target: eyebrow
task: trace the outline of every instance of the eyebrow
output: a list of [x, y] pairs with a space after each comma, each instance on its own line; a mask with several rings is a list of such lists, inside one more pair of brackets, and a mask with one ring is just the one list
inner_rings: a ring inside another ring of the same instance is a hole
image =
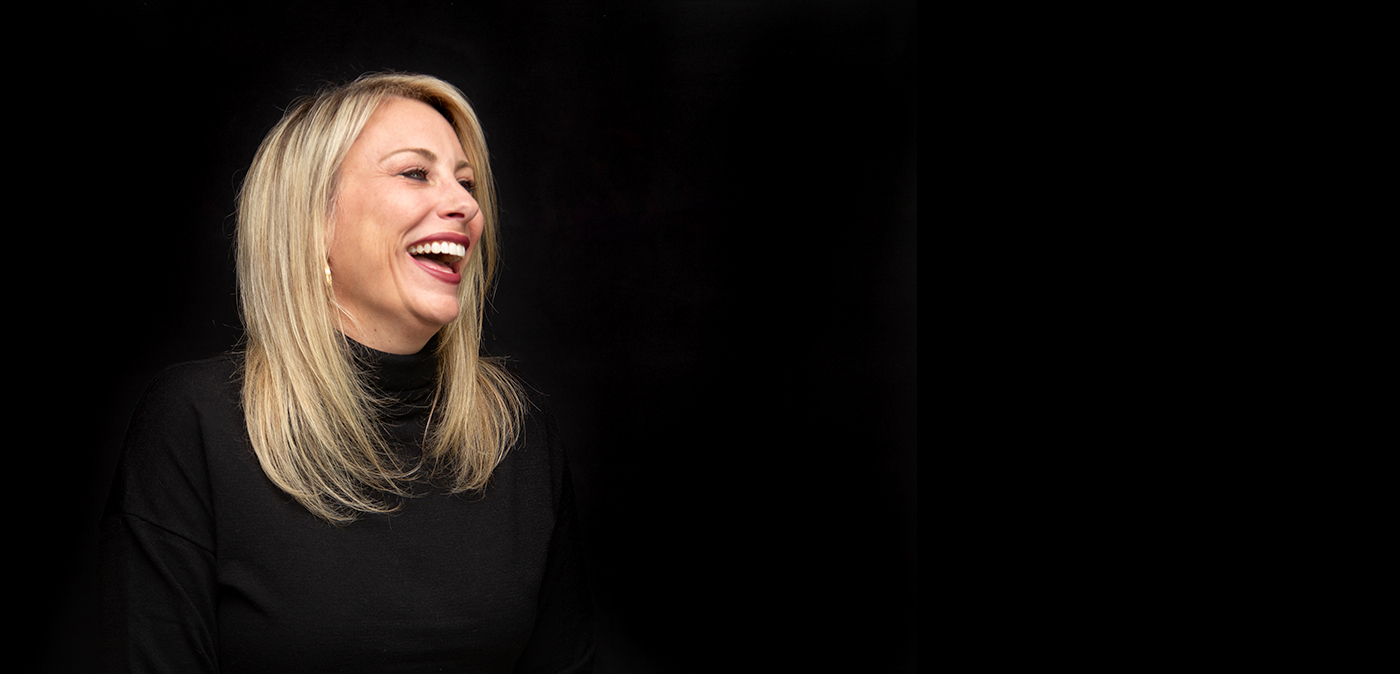
[[[385, 160], [394, 155], [405, 152], [411, 152], [420, 155], [430, 162], [437, 162], [438, 158], [436, 154], [429, 150], [424, 148], [402, 148], [391, 152], [382, 157], [381, 161]], [[457, 165], [454, 170], [459, 170], [470, 167], [470, 163], [465, 160], [461, 160]]]

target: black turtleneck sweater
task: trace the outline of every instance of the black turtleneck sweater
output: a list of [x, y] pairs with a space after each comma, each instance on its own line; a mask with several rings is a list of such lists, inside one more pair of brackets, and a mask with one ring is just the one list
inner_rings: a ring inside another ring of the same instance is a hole
[[[591, 605], [578, 550], [570, 479], [552, 417], [535, 398], [521, 439], [497, 468], [485, 493], [452, 495], [423, 482], [395, 515], [363, 516], [348, 526], [334, 526], [316, 518], [266, 479], [248, 441], [240, 405], [239, 357], [228, 356], [171, 367], [152, 384], [135, 412], [101, 529], [103, 613], [112, 671], [191, 673], [196, 672], [360, 672], [380, 674], [428, 672], [577, 672], [590, 670], [593, 650]], [[383, 427], [405, 452], [418, 453], [436, 369], [431, 342], [420, 354], [401, 357], [361, 348], [378, 387], [401, 401]]]

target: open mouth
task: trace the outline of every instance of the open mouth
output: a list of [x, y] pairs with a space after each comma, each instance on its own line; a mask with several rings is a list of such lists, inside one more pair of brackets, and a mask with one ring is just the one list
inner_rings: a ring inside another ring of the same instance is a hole
[[451, 273], [457, 273], [461, 262], [466, 257], [467, 247], [461, 244], [444, 241], [433, 241], [433, 242], [416, 245], [409, 247], [408, 252], [416, 259], [434, 268]]

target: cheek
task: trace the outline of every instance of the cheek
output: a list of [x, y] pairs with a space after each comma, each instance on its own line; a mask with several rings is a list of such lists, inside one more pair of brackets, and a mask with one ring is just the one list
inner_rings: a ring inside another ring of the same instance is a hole
[[484, 215], [479, 212], [468, 224], [468, 235], [473, 242], [473, 246], [480, 241], [484, 231]]
[[357, 200], [345, 203], [330, 232], [332, 239], [329, 250], [333, 260], [368, 268], [381, 268], [391, 263], [400, 252], [399, 243], [392, 226], [396, 219], [392, 207], [396, 205], [382, 198], [366, 203]]

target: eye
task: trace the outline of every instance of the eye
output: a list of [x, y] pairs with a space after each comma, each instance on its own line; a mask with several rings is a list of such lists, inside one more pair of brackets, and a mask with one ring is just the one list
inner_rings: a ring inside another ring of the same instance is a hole
[[469, 193], [475, 194], [475, 182], [470, 179], [462, 179], [464, 180], [459, 180], [459, 184], [463, 186]]
[[400, 174], [401, 176], [416, 180], [422, 181], [427, 179], [427, 170], [420, 168], [412, 168]]

